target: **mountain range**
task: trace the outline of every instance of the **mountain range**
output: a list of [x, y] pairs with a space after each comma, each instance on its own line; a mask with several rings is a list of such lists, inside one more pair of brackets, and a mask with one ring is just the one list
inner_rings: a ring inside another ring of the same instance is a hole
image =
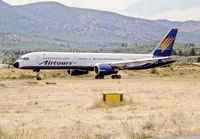
[[133, 43], [152, 40], [159, 40], [172, 28], [178, 28], [179, 32], [177, 38], [177, 42], [188, 42], [200, 45], [200, 21], [195, 21], [177, 22], [165, 20], [149, 20], [131, 17], [124, 16], [116, 13], [87, 9], [68, 7], [59, 3], [51, 2], [42, 2], [19, 6], [12, 6], [0, 0], [0, 46], [7, 47], [46, 47], [44, 46], [53, 47], [59, 47], [69, 49], [81, 48], [82, 49], [96, 49], [116, 46], [120, 46], [125, 43]]

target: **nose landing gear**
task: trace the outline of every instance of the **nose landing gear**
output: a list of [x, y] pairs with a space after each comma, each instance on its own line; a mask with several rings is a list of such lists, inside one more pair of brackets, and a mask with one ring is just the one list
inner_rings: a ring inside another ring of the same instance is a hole
[[41, 77], [39, 75], [40, 70], [38, 68], [37, 70], [33, 70], [33, 72], [36, 72], [36, 80], [41, 80]]

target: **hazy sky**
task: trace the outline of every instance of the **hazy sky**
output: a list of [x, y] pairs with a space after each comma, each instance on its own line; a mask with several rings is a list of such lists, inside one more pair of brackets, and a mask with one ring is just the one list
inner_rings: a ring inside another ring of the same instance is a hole
[[[200, 0], [49, 0], [52, 1], [58, 2], [69, 6], [83, 8], [88, 8], [101, 10], [114, 12], [129, 16], [138, 17], [149, 19], [167, 19], [175, 21], [195, 20], [199, 20], [200, 22]], [[48, 0], [3, 0], [3, 1], [12, 5], [22, 5], [30, 3], [38, 2], [43, 1], [50, 1]]]

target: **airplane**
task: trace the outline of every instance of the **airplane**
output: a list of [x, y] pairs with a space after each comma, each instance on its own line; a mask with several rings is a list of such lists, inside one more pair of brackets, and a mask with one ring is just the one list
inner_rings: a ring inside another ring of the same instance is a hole
[[94, 71], [96, 75], [94, 79], [104, 79], [104, 75], [111, 75], [111, 79], [121, 79], [121, 75], [118, 74], [119, 70], [136, 70], [147, 69], [161, 66], [172, 63], [176, 61], [171, 55], [176, 37], [178, 29], [171, 29], [167, 34], [160, 42], [151, 54], [131, 54], [109, 53], [89, 53], [67, 52], [34, 52], [26, 54], [22, 56], [18, 60], [13, 63], [14, 68], [33, 70], [33, 72], [36, 72], [36, 79], [41, 81], [41, 77], [39, 75], [40, 70], [59, 69], [66, 69], [68, 74], [72, 76], [76, 76], [81, 75], [88, 74], [89, 71]]

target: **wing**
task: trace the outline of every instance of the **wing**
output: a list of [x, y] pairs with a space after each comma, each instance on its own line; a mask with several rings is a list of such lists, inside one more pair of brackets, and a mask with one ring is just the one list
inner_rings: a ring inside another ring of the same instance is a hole
[[151, 58], [143, 59], [135, 60], [119, 61], [107, 63], [103, 63], [105, 64], [116, 67], [116, 68], [120, 69], [124, 69], [130, 67], [134, 67], [141, 66], [145, 64], [151, 64], [155, 63], [159, 60], [163, 60], [166, 61], [170, 58], [168, 57], [159, 57], [157, 58]]

